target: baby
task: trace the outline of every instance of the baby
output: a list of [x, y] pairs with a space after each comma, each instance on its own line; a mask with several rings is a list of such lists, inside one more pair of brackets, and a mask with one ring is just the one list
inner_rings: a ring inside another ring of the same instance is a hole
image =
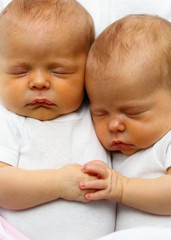
[[144, 15], [131, 15], [119, 20], [111, 25], [97, 38], [90, 51], [88, 58], [86, 78], [86, 87], [90, 102], [90, 107], [93, 121], [97, 135], [100, 141], [105, 148], [113, 152], [113, 170], [109, 168], [106, 164], [100, 161], [93, 161], [84, 165], [83, 172], [100, 176], [98, 180], [84, 181], [80, 183], [80, 189], [95, 189], [96, 192], [86, 194], [86, 200], [108, 199], [118, 202], [116, 230], [138, 227], [146, 225], [150, 226], [171, 227], [171, 221], [171, 111], [171, 23], [166, 20], [156, 16]]
[[110, 155], [102, 147], [96, 136], [91, 119], [88, 106], [82, 103], [84, 92], [84, 78], [86, 58], [90, 47], [94, 39], [94, 28], [92, 19], [86, 10], [75, 0], [38, 0], [13, 0], [1, 14], [0, 19], [0, 102], [0, 195], [0, 215], [17, 229], [33, 240], [79, 239], [84, 240], [96, 239], [113, 231], [115, 216], [113, 203], [108, 201], [102, 201], [91, 203], [82, 203], [87, 201], [83, 195], [89, 191], [82, 191], [79, 187], [79, 182], [85, 180], [91, 180], [95, 178], [86, 174], [81, 171], [81, 165], [91, 160], [100, 159], [110, 165]]

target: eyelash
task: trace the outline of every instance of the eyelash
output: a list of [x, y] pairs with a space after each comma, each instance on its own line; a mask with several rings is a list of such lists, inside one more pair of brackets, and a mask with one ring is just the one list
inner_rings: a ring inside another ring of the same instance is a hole
[[65, 76], [69, 74], [70, 73], [64, 72], [53, 72], [52, 70], [52, 74], [56, 76]]
[[105, 113], [99, 113], [101, 112], [97, 113], [91, 112], [93, 116], [100, 117], [107, 116], [107, 113], [103, 112]]
[[134, 118], [132, 117], [138, 117], [142, 114], [146, 112], [147, 111], [140, 111], [142, 112], [130, 113], [125, 113], [126, 116]]
[[13, 75], [24, 75], [28, 73], [28, 71], [22, 71], [20, 72], [15, 72], [11, 74]]
[[[146, 112], [146, 110], [144, 111], [134, 113], [130, 113], [126, 112], [123, 111], [123, 115], [124, 113], [127, 117], [134, 118], [139, 117], [142, 113]], [[100, 113], [96, 112], [98, 113], [94, 112], [91, 112], [91, 114], [95, 117], [104, 117], [108, 115], [108, 113], [106, 112], [98, 112]]]

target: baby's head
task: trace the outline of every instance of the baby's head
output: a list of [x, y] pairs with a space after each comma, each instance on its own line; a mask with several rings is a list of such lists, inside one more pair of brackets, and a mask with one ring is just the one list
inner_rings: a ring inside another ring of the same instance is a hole
[[88, 57], [86, 77], [86, 88], [90, 101], [90, 106], [93, 120], [98, 137], [105, 148], [112, 151], [118, 150], [127, 155], [131, 155], [139, 150], [147, 148], [151, 146], [170, 130], [171, 126], [171, 23], [159, 17], [147, 15], [130, 15], [110, 25], [97, 39], [92, 46]]
[[82, 101], [84, 92], [84, 78], [86, 58], [90, 47], [94, 39], [94, 27], [92, 19], [88, 13], [77, 1], [73, 0], [13, 0], [1, 14], [0, 19], [0, 100], [3, 105], [10, 110], [22, 116], [26, 116], [40, 120], [49, 120], [74, 111], [79, 107]]

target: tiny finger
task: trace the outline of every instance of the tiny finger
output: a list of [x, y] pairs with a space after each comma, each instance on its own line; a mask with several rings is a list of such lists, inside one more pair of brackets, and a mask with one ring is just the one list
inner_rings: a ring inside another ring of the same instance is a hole
[[106, 184], [105, 181], [101, 180], [93, 180], [95, 181], [80, 182], [80, 184], [79, 184], [81, 189], [104, 189], [106, 188]]
[[85, 164], [82, 169], [83, 172], [86, 173], [99, 176], [99, 178], [105, 178], [109, 175], [108, 174], [107, 170], [103, 167], [99, 165], [91, 164]]
[[97, 191], [93, 193], [89, 193], [85, 194], [85, 197], [88, 201], [95, 200], [105, 199], [105, 191], [101, 190], [103, 191]]

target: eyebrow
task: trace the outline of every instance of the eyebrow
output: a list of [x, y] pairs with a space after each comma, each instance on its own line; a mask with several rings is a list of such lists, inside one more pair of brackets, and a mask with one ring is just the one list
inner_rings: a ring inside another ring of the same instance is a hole
[[13, 64], [7, 63], [6, 67], [7, 65], [7, 67], [12, 69], [13, 68], [18, 68], [16, 67], [21, 68], [19, 67], [25, 68], [29, 68], [29, 64], [27, 64], [23, 62], [19, 63], [11, 63]]
[[71, 61], [65, 61], [67, 60], [64, 61], [60, 60], [62, 61], [57, 60], [59, 61], [54, 62], [56, 61], [50, 63], [48, 66], [51, 68], [63, 67], [67, 67], [65, 66], [70, 67], [74, 66], [73, 62]]
[[29, 64], [23, 63], [8, 63], [4, 65], [3, 68], [5, 72], [13, 72], [23, 70], [28, 70], [26, 71], [30, 70], [30, 68]]

